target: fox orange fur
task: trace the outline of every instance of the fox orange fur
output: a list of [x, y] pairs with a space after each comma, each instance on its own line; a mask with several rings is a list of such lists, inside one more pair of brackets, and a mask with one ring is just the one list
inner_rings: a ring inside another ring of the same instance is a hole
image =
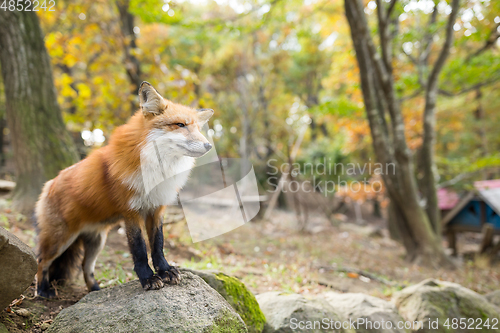
[[[74, 263], [78, 262], [83, 248], [83, 260], [82, 265], [85, 281], [89, 291], [98, 290], [99, 286], [94, 277], [94, 268], [97, 256], [104, 246], [108, 231], [118, 222], [124, 219], [127, 237], [136, 272], [144, 289], [159, 289], [166, 283], [178, 283], [180, 279], [179, 273], [175, 267], [169, 265], [163, 254], [162, 217], [165, 205], [175, 202], [178, 192], [186, 182], [189, 171], [194, 166], [194, 158], [206, 154], [212, 146], [199, 130], [213, 114], [212, 110], [197, 110], [174, 103], [164, 98], [148, 82], [143, 82], [139, 91], [140, 109], [131, 118], [128, 123], [117, 128], [112, 135], [108, 145], [96, 150], [83, 160], [61, 171], [59, 175], [45, 184], [35, 209], [35, 216], [39, 230], [38, 251], [37, 294], [43, 297], [55, 296], [51, 281], [69, 278]], [[141, 228], [147, 231], [155, 274], [148, 264], [147, 251]], [[159, 177], [164, 181], [158, 182]]]

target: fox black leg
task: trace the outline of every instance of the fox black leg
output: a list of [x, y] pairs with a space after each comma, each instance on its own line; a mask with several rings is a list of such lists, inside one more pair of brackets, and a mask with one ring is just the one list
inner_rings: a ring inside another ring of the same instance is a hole
[[51, 298], [55, 297], [55, 291], [51, 286], [50, 281], [49, 283], [48, 268], [47, 270], [43, 270], [41, 274], [38, 275], [42, 277], [40, 278], [37, 284], [37, 295], [44, 298]]
[[169, 265], [164, 256], [163, 249], [164, 242], [161, 213], [157, 211], [154, 215], [149, 215], [146, 219], [146, 226], [149, 238], [152, 256], [153, 265], [158, 276], [160, 276], [164, 283], [173, 284], [178, 284], [180, 281], [180, 274], [176, 267]]
[[147, 249], [140, 227], [130, 221], [129, 223], [126, 223], [126, 229], [127, 237], [134, 264], [134, 269], [139, 279], [142, 286], [145, 290], [157, 289], [161, 289], [163, 285], [162, 279], [153, 273], [152, 269], [148, 265]]

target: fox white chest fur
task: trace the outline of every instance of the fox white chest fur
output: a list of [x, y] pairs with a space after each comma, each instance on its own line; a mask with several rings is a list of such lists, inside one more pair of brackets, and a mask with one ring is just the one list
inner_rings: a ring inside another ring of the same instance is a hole
[[185, 140], [184, 136], [172, 133], [166, 134], [162, 131], [157, 131], [153, 130], [148, 136], [147, 140], [141, 149], [141, 157], [140, 170], [138, 170], [130, 177], [126, 180], [126, 184], [137, 193], [129, 201], [130, 210], [148, 210], [162, 205], [166, 205], [175, 203], [177, 198], [178, 192], [185, 184], [188, 180], [190, 171], [194, 167], [195, 159], [192, 157], [183, 155], [177, 144], [180, 140]]

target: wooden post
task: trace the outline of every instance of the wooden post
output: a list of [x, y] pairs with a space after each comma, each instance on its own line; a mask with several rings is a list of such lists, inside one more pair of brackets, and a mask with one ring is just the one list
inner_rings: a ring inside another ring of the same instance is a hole
[[500, 250], [500, 240], [498, 240], [498, 241], [494, 247], [492, 249], [489, 254], [490, 255], [490, 259], [493, 260], [496, 256], [496, 255]]
[[453, 252], [452, 251], [452, 256], [457, 256], [458, 253], [456, 239], [456, 231], [452, 229], [449, 229], [447, 232], [448, 248], [451, 248]]
[[480, 255], [481, 254], [485, 253], [488, 249], [492, 247], [493, 243], [494, 230], [494, 226], [490, 223], [487, 223], [483, 225], [482, 232], [483, 237], [481, 243], [479, 251]]
[[487, 223], [486, 214], [486, 203], [483, 201], [481, 201], [480, 204], [480, 221], [482, 226], [483, 226]]
[[289, 176], [290, 168], [290, 164], [294, 162], [295, 159], [306, 132], [307, 127], [304, 127], [301, 132], [300, 132], [291, 152], [289, 160], [290, 162], [286, 167], [278, 183], [277, 187], [270, 200], [266, 211], [264, 215], [264, 220], [269, 220], [272, 212], [276, 204], [280, 193]]
[[360, 206], [357, 200], [353, 200], [353, 206], [355, 214], [356, 219], [356, 223], [358, 224], [362, 224], [364, 221], [362, 217], [361, 207]]

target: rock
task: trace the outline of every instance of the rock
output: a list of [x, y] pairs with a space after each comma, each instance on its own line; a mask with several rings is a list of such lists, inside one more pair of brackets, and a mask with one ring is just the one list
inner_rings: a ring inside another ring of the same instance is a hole
[[0, 180], [0, 191], [11, 191], [15, 188], [16, 184], [16, 183], [11, 181], [5, 180]]
[[[418, 284], [408, 287], [395, 294], [393, 299], [398, 309], [401, 316], [408, 321], [421, 321], [423, 324], [423, 328], [417, 332], [430, 332], [434, 333], [445, 332], [470, 332], [469, 326], [474, 327], [474, 331], [478, 329], [476, 325], [480, 324], [479, 328], [483, 332], [498, 332], [500, 327], [500, 309], [488, 302], [486, 298], [473, 291], [454, 283], [431, 279], [422, 281]], [[496, 328], [488, 327], [484, 324], [488, 318], [488, 326], [493, 324], [493, 320], [497, 322]], [[462, 329], [459, 327], [465, 325], [466, 328]], [[460, 324], [461, 319], [466, 324]], [[456, 322], [458, 326], [451, 326]]]
[[485, 295], [485, 298], [491, 303], [497, 306], [498, 307], [500, 307], [500, 290], [495, 290], [497, 291], [494, 291]]
[[40, 329], [43, 331], [47, 330], [50, 326], [51, 325], [47, 322], [45, 322], [40, 325]]
[[263, 331], [266, 319], [260, 308], [255, 296], [251, 293], [241, 281], [234, 277], [229, 276], [223, 273], [215, 271], [199, 271], [187, 269], [181, 269], [181, 271], [188, 271], [200, 277], [209, 285], [219, 293], [233, 308], [241, 317], [247, 326], [249, 333], [259, 333]]
[[4, 324], [0, 323], [0, 333], [9, 333], [9, 332], [5, 326]]
[[[265, 333], [286, 333], [307, 331], [308, 332], [348, 332], [340, 327], [340, 317], [330, 305], [323, 299], [308, 299], [301, 295], [297, 294], [289, 294], [277, 292], [267, 292], [256, 296], [258, 302], [267, 320], [267, 324], [264, 330]], [[339, 329], [335, 329], [335, 322], [339, 323]]]
[[379, 332], [409, 332], [406, 330], [397, 328], [399, 322], [403, 321], [402, 317], [398, 314], [396, 307], [392, 303], [375, 297], [359, 293], [346, 293], [344, 294], [332, 292], [327, 292], [319, 296], [326, 300], [340, 315], [343, 321], [347, 321], [351, 320], [357, 323], [356, 332], [363, 333], [368, 332], [372, 333]]
[[222, 297], [199, 277], [188, 272], [181, 272], [182, 281], [177, 285], [168, 285], [159, 290], [144, 291], [138, 281], [132, 281], [115, 287], [89, 293], [77, 303], [61, 311], [46, 332], [163, 332], [247, 332], [246, 326], [241, 318]]
[[33, 281], [34, 276], [37, 270], [37, 264], [35, 256], [32, 250], [15, 236], [0, 226], [0, 310], [8, 306], [10, 302], [20, 295], [30, 286]]
[[16, 314], [23, 317], [29, 317], [31, 314], [32, 313], [28, 310], [23, 308], [19, 308], [21, 309], [15, 310], [15, 312]]

